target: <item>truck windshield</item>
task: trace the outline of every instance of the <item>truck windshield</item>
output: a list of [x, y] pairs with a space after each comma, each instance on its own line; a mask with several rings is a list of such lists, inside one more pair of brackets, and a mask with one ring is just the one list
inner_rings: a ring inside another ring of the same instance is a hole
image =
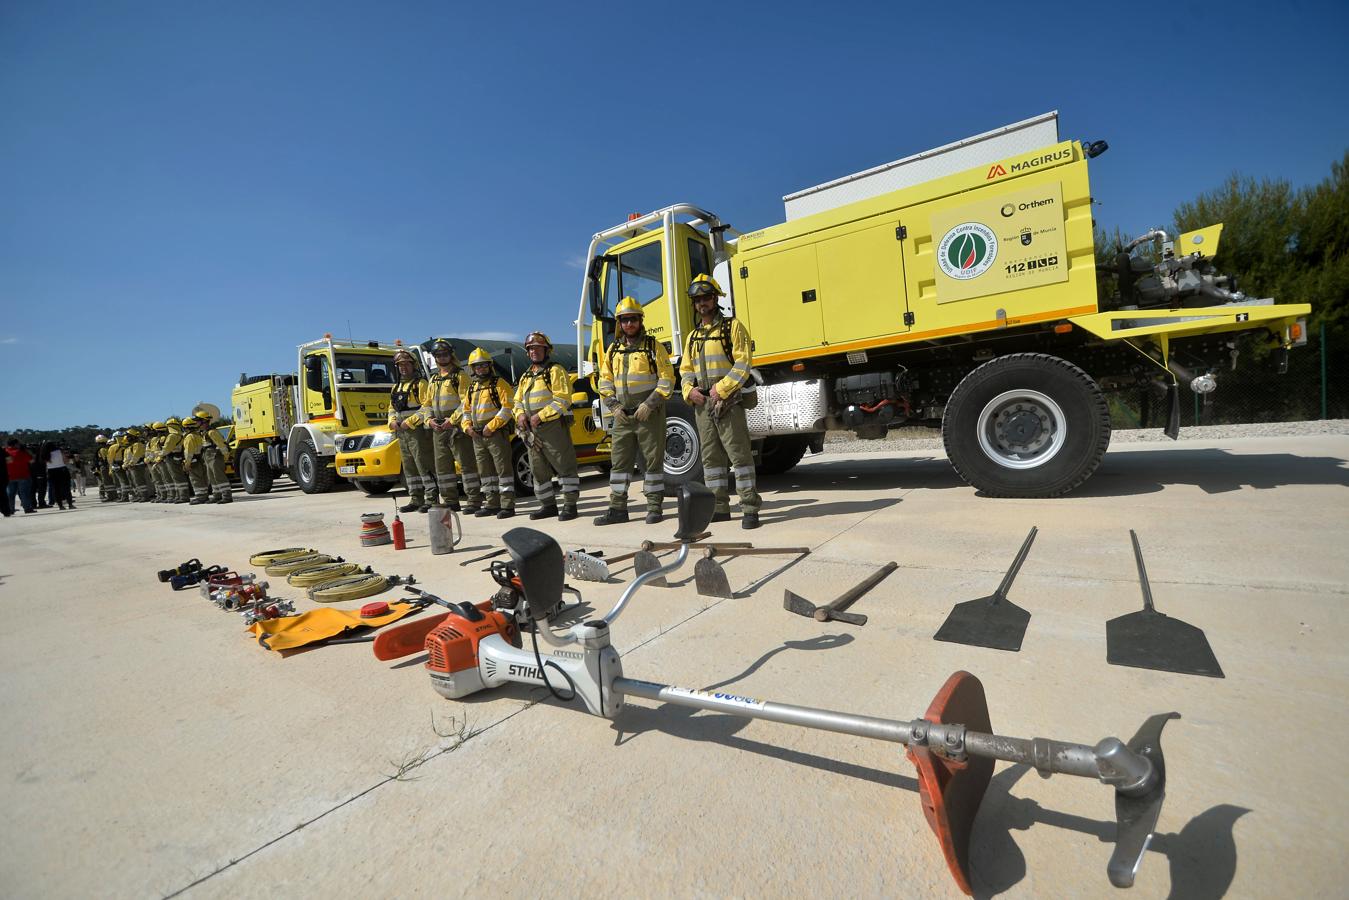
[[619, 265], [608, 265], [607, 270], [604, 297], [606, 309], [611, 311], [624, 296], [631, 296], [643, 305], [660, 297], [663, 292], [663, 263], [660, 240], [619, 255]]
[[337, 382], [339, 387], [351, 385], [393, 385], [396, 381], [396, 371], [391, 357], [360, 354], [339, 354], [335, 355], [337, 371]]

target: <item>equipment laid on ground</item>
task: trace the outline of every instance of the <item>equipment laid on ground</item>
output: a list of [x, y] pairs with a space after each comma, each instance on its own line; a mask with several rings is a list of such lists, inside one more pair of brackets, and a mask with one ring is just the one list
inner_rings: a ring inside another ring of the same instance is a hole
[[723, 567], [714, 557], [718, 556], [731, 557], [753, 555], [797, 555], [803, 557], [811, 552], [809, 547], [778, 548], [755, 548], [751, 547], [735, 548], [709, 546], [705, 549], [703, 557], [695, 563], [695, 582], [698, 595], [729, 599], [735, 596]]
[[360, 610], [321, 608], [290, 616], [251, 623], [248, 629], [256, 636], [260, 645], [266, 649], [278, 651], [293, 649], [333, 638], [360, 629], [377, 628], [423, 610], [426, 605], [396, 602], [389, 605], [389, 612], [383, 615], [362, 617]]
[[816, 606], [804, 598], [788, 590], [784, 591], [784, 608], [799, 615], [813, 618], [819, 622], [839, 621], [863, 627], [868, 621], [867, 615], [849, 613], [844, 611], [882, 581], [897, 568], [897, 562], [891, 561], [879, 570], [825, 606]]
[[277, 561], [318, 552], [312, 548], [291, 547], [264, 551], [253, 554], [249, 560], [251, 566], [265, 566]]
[[344, 558], [316, 552], [297, 556], [289, 556], [275, 561], [265, 566], [265, 572], [270, 575], [278, 576], [285, 575], [304, 569], [324, 564], [345, 562]]
[[470, 559], [459, 564], [462, 568], [474, 563], [479, 562], [499, 556], [508, 552], [505, 548], [500, 548]]
[[1156, 611], [1139, 543], [1135, 532], [1131, 528], [1130, 532], [1144, 603], [1143, 610], [1117, 617], [1107, 622], [1107, 660], [1109, 664], [1220, 678], [1225, 676], [1202, 629]]
[[567, 574], [582, 580], [598, 582], [606, 582], [610, 577], [610, 572], [607, 561], [600, 558], [601, 552], [589, 553], [582, 549], [576, 550], [567, 550], [564, 555], [564, 567]]
[[184, 574], [171, 576], [169, 582], [172, 589], [176, 591], [182, 590], [206, 580], [215, 575], [226, 573], [226, 567], [219, 565], [213, 565], [208, 567]]
[[287, 582], [290, 586], [307, 588], [323, 584], [349, 575], [362, 574], [370, 574], [374, 571], [369, 567], [362, 567], [358, 563], [342, 562], [331, 562], [309, 566], [293, 571], [287, 577]]
[[163, 570], [159, 570], [157, 574], [158, 580], [162, 583], [167, 583], [174, 575], [184, 575], [199, 571], [202, 567], [201, 559], [193, 558], [170, 569]]
[[433, 555], [441, 555], [452, 552], [455, 546], [462, 541], [464, 534], [458, 513], [446, 507], [433, 507], [427, 515], [429, 544]]
[[946, 620], [933, 637], [937, 640], [1015, 652], [1019, 652], [1031, 614], [1006, 598], [1015, 577], [1025, 560], [1038, 532], [1037, 527], [1032, 527], [1018, 553], [994, 594], [981, 598], [956, 604]]
[[379, 546], [391, 543], [392, 539], [388, 529], [383, 520], [383, 513], [365, 513], [361, 517], [362, 527], [360, 535], [360, 540], [363, 547], [370, 547]]
[[[683, 688], [624, 677], [622, 658], [611, 644], [610, 627], [638, 591], [655, 578], [676, 571], [686, 562], [690, 549], [684, 545], [670, 564], [633, 580], [607, 615], [587, 620], [558, 635], [548, 624], [546, 612], [560, 603], [564, 575], [562, 550], [552, 537], [530, 528], [515, 528], [503, 535], [523, 595], [514, 617], [478, 607], [449, 613], [426, 638], [427, 668], [436, 691], [451, 700], [512, 682], [546, 687], [560, 701], [580, 700], [588, 712], [613, 720], [631, 697], [905, 744], [918, 770], [922, 806], [957, 885], [969, 894], [969, 844], [973, 822], [997, 759], [1035, 767], [1043, 776], [1060, 773], [1092, 778], [1115, 788], [1117, 841], [1107, 869], [1112, 884], [1123, 887], [1131, 885], [1160, 813], [1165, 791], [1165, 764], [1160, 742], [1162, 728], [1176, 713], [1150, 716], [1129, 743], [1106, 737], [1095, 746], [993, 735], [982, 685], [969, 673], [957, 672], [948, 679], [922, 718], [900, 721], [759, 700], [727, 692]], [[715, 501], [706, 487], [685, 483], [678, 494], [680, 537], [687, 537], [707, 526]], [[516, 617], [528, 618], [534, 626], [534, 646], [524, 649]], [[539, 636], [559, 652], [543, 655], [536, 644]]]
[[365, 598], [382, 592], [393, 586], [400, 584], [416, 584], [416, 577], [409, 575], [406, 579], [396, 575], [387, 577], [376, 573], [363, 573], [343, 577], [320, 584], [307, 590], [307, 595], [311, 601], [323, 603], [341, 602]]
[[263, 621], [282, 618], [295, 615], [295, 608], [292, 602], [284, 600], [274, 600], [269, 598], [258, 602], [245, 609], [241, 610], [246, 628]]
[[394, 500], [395, 510], [395, 517], [390, 528], [390, 532], [393, 544], [396, 550], [402, 550], [406, 549], [406, 538], [404, 525], [400, 517], [397, 505], [397, 499]]

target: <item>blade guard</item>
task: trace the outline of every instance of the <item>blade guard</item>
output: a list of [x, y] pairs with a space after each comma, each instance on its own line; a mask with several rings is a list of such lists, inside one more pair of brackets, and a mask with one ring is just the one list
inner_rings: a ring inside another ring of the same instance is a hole
[[[969, 876], [969, 846], [974, 820], [991, 778], [994, 766], [993, 759], [969, 757], [962, 761], [949, 760], [934, 753], [927, 747], [919, 746], [907, 749], [907, 755], [916, 767], [924, 813], [938, 840], [950, 871], [958, 887], [967, 895], [974, 895]], [[958, 671], [951, 675], [932, 701], [925, 715], [927, 721], [943, 724], [962, 724], [972, 731], [992, 733], [985, 695], [980, 681], [968, 672]]]

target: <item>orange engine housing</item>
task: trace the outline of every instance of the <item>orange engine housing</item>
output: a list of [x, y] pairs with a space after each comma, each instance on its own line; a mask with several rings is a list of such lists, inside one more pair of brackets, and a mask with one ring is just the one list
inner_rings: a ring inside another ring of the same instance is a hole
[[427, 670], [448, 674], [478, 667], [478, 643], [488, 635], [499, 634], [514, 647], [521, 647], [519, 630], [512, 616], [494, 609], [491, 600], [475, 605], [485, 615], [480, 621], [472, 621], [460, 614], [452, 612], [426, 636], [424, 648], [428, 654]]

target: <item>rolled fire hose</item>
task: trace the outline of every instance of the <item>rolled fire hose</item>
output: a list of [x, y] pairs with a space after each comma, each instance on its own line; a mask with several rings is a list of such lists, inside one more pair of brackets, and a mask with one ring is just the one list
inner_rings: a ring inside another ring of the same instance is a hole
[[275, 576], [286, 575], [301, 569], [327, 563], [340, 563], [345, 561], [341, 558], [322, 553], [312, 552], [299, 556], [282, 558], [266, 565], [265, 570], [267, 574]]
[[290, 586], [307, 588], [326, 583], [345, 576], [361, 573], [363, 567], [356, 563], [340, 562], [333, 562], [304, 567], [291, 572], [286, 579]]
[[318, 552], [311, 548], [292, 547], [288, 548], [269, 550], [260, 552], [252, 555], [249, 560], [251, 566], [265, 566], [280, 559], [310, 554]]
[[389, 579], [379, 574], [359, 574], [350, 576], [307, 589], [308, 596], [313, 601], [323, 603], [339, 602], [360, 599], [380, 593], [389, 588]]

